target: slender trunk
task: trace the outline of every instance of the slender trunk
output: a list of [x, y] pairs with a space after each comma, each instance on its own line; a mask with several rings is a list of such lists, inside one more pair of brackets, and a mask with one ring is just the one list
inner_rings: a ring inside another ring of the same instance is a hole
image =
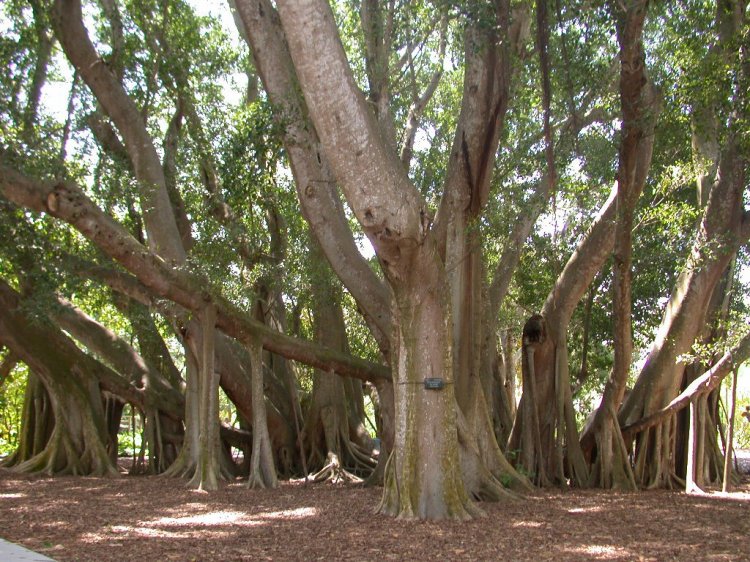
[[118, 129], [122, 137], [138, 181], [140, 196], [151, 247], [162, 257], [180, 262], [184, 261], [185, 254], [167, 191], [163, 170], [153, 143], [142, 117], [133, 101], [96, 51], [90, 40], [82, 19], [81, 0], [55, 0], [52, 12], [52, 21], [58, 38], [67, 56]]
[[302, 212], [334, 271], [356, 300], [369, 327], [373, 334], [386, 361], [390, 355], [390, 307], [388, 290], [381, 280], [377, 278], [359, 252], [348, 224], [329, 159], [322, 146], [314, 125], [309, 118], [309, 109], [300, 94], [299, 81], [276, 10], [268, 0], [261, 0], [258, 6], [246, 0], [236, 0], [236, 7], [243, 25], [241, 30], [248, 41], [263, 84], [271, 99], [278, 109], [279, 120], [283, 125], [283, 139], [289, 157]]
[[[632, 392], [621, 408], [619, 416], [621, 425], [631, 425], [661, 409], [678, 393], [683, 380], [684, 366], [676, 359], [688, 351], [703, 329], [713, 294], [734, 254], [750, 236], [750, 216], [743, 206], [745, 183], [745, 163], [739, 144], [737, 127], [739, 116], [735, 111], [728, 121], [722, 144], [718, 153], [718, 162], [702, 218], [686, 265], [679, 277], [663, 315], [656, 337]], [[674, 465], [663, 459], [675, 459], [674, 442], [655, 439], [653, 433], [662, 433], [657, 427], [636, 436], [635, 461], [640, 485], [649, 487], [670, 486], [682, 483]], [[742, 26], [742, 15], [733, 2], [717, 2], [715, 49], [729, 64], [738, 59], [736, 50], [740, 42], [735, 39]], [[704, 158], [711, 157], [711, 126], [698, 126], [695, 131], [705, 136], [696, 143], [697, 156]], [[713, 123], [711, 116], [703, 113], [709, 109], [700, 103], [695, 118], [703, 125]], [[734, 94], [733, 106], [741, 107], [747, 89], [738, 89]], [[698, 179], [703, 193], [708, 180], [700, 173]], [[746, 68], [740, 67], [737, 72], [741, 82], [746, 75]], [[678, 440], [682, 440], [684, 432], [678, 431]], [[713, 170], [713, 162], [705, 167]]]
[[200, 444], [199, 440], [200, 430], [200, 402], [199, 373], [200, 368], [191, 347], [187, 342], [191, 336], [189, 327], [184, 345], [186, 381], [185, 390], [185, 398], [184, 435], [182, 445], [176, 459], [163, 474], [168, 477], [193, 478], [196, 473]]
[[39, 377], [30, 370], [24, 392], [24, 399], [17, 448], [0, 465], [10, 467], [18, 465], [29, 460], [44, 450], [48, 443], [55, 423], [50, 398]]
[[[355, 382], [348, 378], [334, 377], [327, 373], [315, 372], [311, 402], [305, 422], [304, 434], [306, 438], [305, 449], [309, 452], [308, 465], [318, 471], [313, 478], [317, 481], [325, 479], [338, 480], [357, 480], [359, 475], [367, 474], [374, 466], [372, 455], [373, 445], [365, 431], [356, 431], [362, 424], [362, 418], [355, 419], [356, 405], [350, 402], [351, 394], [347, 392], [347, 384]], [[341, 295], [334, 282], [332, 273], [323, 260], [322, 251], [312, 242], [310, 252], [312, 263], [316, 264], [311, 272], [311, 287], [314, 305], [314, 321], [316, 340], [327, 348], [348, 351], [345, 322], [341, 305]], [[338, 464], [331, 460], [335, 458]]]
[[11, 373], [19, 361], [19, 357], [10, 350], [0, 364], [0, 390], [3, 385], [8, 379]]
[[258, 341], [250, 350], [251, 357], [253, 405], [253, 419], [252, 423], [253, 437], [250, 471], [248, 481], [248, 488], [275, 488], [278, 484], [276, 472], [268, 429], [263, 384], [262, 347]]
[[[533, 371], [527, 366], [523, 371], [524, 380], [533, 374], [537, 395], [535, 403], [522, 395], [507, 450], [520, 452], [520, 459], [527, 459], [521, 464], [528, 473], [536, 473], [539, 463], [546, 462], [545, 473], [557, 481], [564, 470], [559, 462], [561, 438], [566, 448], [564, 471], [573, 484], [583, 487], [588, 480], [589, 473], [579, 444], [568, 374], [567, 345], [567, 329], [575, 307], [611, 252], [614, 244], [614, 231], [616, 196], [614, 189], [583, 239], [568, 260], [553, 289], [548, 296], [539, 319], [529, 325], [531, 341], [537, 341], [542, 330], [532, 324], [543, 325], [545, 337], [534, 354]], [[535, 417], [539, 421], [542, 447], [541, 456], [535, 453], [532, 428], [527, 426]]]
[[41, 99], [42, 89], [46, 81], [53, 47], [55, 42], [54, 37], [50, 36], [49, 19], [42, 2], [38, 0], [33, 0], [30, 2], [32, 9], [36, 39], [36, 53], [34, 70], [23, 117], [23, 131], [25, 136], [30, 137], [36, 124], [38, 110]]
[[731, 466], [733, 451], [734, 428], [735, 420], [736, 401], [737, 389], [738, 370], [736, 367], [733, 372], [733, 376], [731, 388], [731, 397], [727, 406], [728, 415], [728, 419], [725, 443], [724, 460], [722, 483], [722, 492], [727, 493], [729, 489], [729, 483], [731, 472]]
[[701, 396], [690, 402], [689, 411], [689, 421], [688, 444], [687, 465], [685, 483], [685, 491], [688, 493], [702, 493], [700, 482], [700, 470], [697, 466], [702, 456], [698, 453], [699, 445], [699, 437], [701, 433], [699, 425], [701, 420], [700, 411]]
[[219, 408], [218, 399], [219, 377], [215, 369], [215, 356], [214, 352], [216, 313], [215, 307], [209, 303], [204, 309], [200, 317], [201, 350], [200, 354], [201, 360], [199, 371], [199, 432], [197, 462], [197, 470], [191, 481], [191, 485], [205, 491], [216, 490], [221, 476], [221, 467], [219, 463]]
[[618, 20], [618, 37], [621, 63], [620, 92], [623, 119], [620, 145], [617, 187], [617, 216], [615, 228], [613, 299], [614, 362], [611, 376], [605, 386], [600, 406], [594, 416], [593, 427], [596, 443], [596, 459], [591, 475], [590, 484], [605, 488], [636, 489], [625, 446], [615, 412], [623, 400], [632, 358], [632, 319], [631, 315], [632, 257], [632, 235], [634, 208], [644, 185], [635, 181], [645, 182], [645, 174], [638, 174], [638, 168], [649, 168], [650, 162], [640, 162], [641, 144], [650, 144], [642, 138], [651, 128], [648, 112], [653, 104], [653, 96], [650, 92], [646, 73], [642, 36], [648, 2], [639, 1], [630, 5], [624, 13], [620, 13], [620, 8], [614, 8]]

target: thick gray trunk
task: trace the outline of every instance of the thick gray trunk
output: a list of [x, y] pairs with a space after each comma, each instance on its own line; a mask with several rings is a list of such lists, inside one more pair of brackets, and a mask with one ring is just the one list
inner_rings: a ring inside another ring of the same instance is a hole
[[[429, 258], [433, 263], [416, 262], [411, 286], [400, 288], [396, 295], [398, 322], [396, 326], [398, 347], [395, 358], [397, 367], [394, 381], [396, 424], [394, 449], [386, 469], [384, 493], [380, 508], [381, 512], [402, 518], [437, 519], [465, 519], [478, 514], [478, 509], [471, 504], [465, 488], [460, 464], [452, 360], [449, 303], [444, 282], [425, 284], [422, 274], [425, 267], [433, 267], [438, 258], [434, 254]], [[427, 389], [424, 381], [429, 378], [438, 381], [444, 385], [440, 390]]]
[[[381, 137], [378, 124], [354, 80], [338, 37], [330, 6], [319, 0], [303, 2], [279, 2], [280, 14], [302, 89], [322, 145], [351, 208], [374, 247], [396, 299], [394, 310], [395, 386], [396, 433], [381, 510], [402, 517], [437, 518], [464, 518], [475, 512], [468, 499], [458, 467], [457, 425], [454, 392], [450, 302], [446, 289], [446, 280], [437, 245], [429, 233], [430, 221], [425, 203], [408, 179], [395, 151]], [[423, 386], [426, 378], [443, 379], [443, 390], [429, 390]], [[484, 186], [483, 177], [472, 178], [476, 186]]]

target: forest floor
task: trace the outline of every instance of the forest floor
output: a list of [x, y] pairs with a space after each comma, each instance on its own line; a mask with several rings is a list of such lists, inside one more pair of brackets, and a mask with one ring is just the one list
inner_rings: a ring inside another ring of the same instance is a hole
[[374, 513], [382, 490], [350, 485], [283, 483], [277, 490], [250, 490], [240, 481], [223, 485], [219, 491], [208, 494], [189, 490], [182, 481], [149, 476], [124, 476], [119, 479], [23, 476], [0, 468], [0, 536], [59, 561], [158, 560], [198, 561], [281, 560], [530, 560], [750, 560], [750, 482], [747, 477], [731, 494], [712, 492], [700, 496], [668, 491], [621, 493], [586, 490], [539, 490], [517, 501], [481, 505], [488, 516], [467, 522], [400, 521]]

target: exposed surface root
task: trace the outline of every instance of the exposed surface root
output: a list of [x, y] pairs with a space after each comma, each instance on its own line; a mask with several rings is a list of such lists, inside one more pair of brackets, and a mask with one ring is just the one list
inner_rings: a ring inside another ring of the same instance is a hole
[[320, 470], [311, 476], [311, 480], [317, 483], [321, 482], [342, 483], [360, 483], [364, 481], [361, 478], [349, 472], [341, 466], [338, 456], [335, 453], [329, 452], [327, 458], [327, 464]]

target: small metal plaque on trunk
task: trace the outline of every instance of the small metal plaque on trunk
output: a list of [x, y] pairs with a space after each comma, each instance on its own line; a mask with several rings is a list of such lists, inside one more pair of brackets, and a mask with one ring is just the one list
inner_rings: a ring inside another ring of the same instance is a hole
[[445, 384], [443, 378], [424, 378], [424, 388], [430, 390], [440, 390], [444, 388]]

